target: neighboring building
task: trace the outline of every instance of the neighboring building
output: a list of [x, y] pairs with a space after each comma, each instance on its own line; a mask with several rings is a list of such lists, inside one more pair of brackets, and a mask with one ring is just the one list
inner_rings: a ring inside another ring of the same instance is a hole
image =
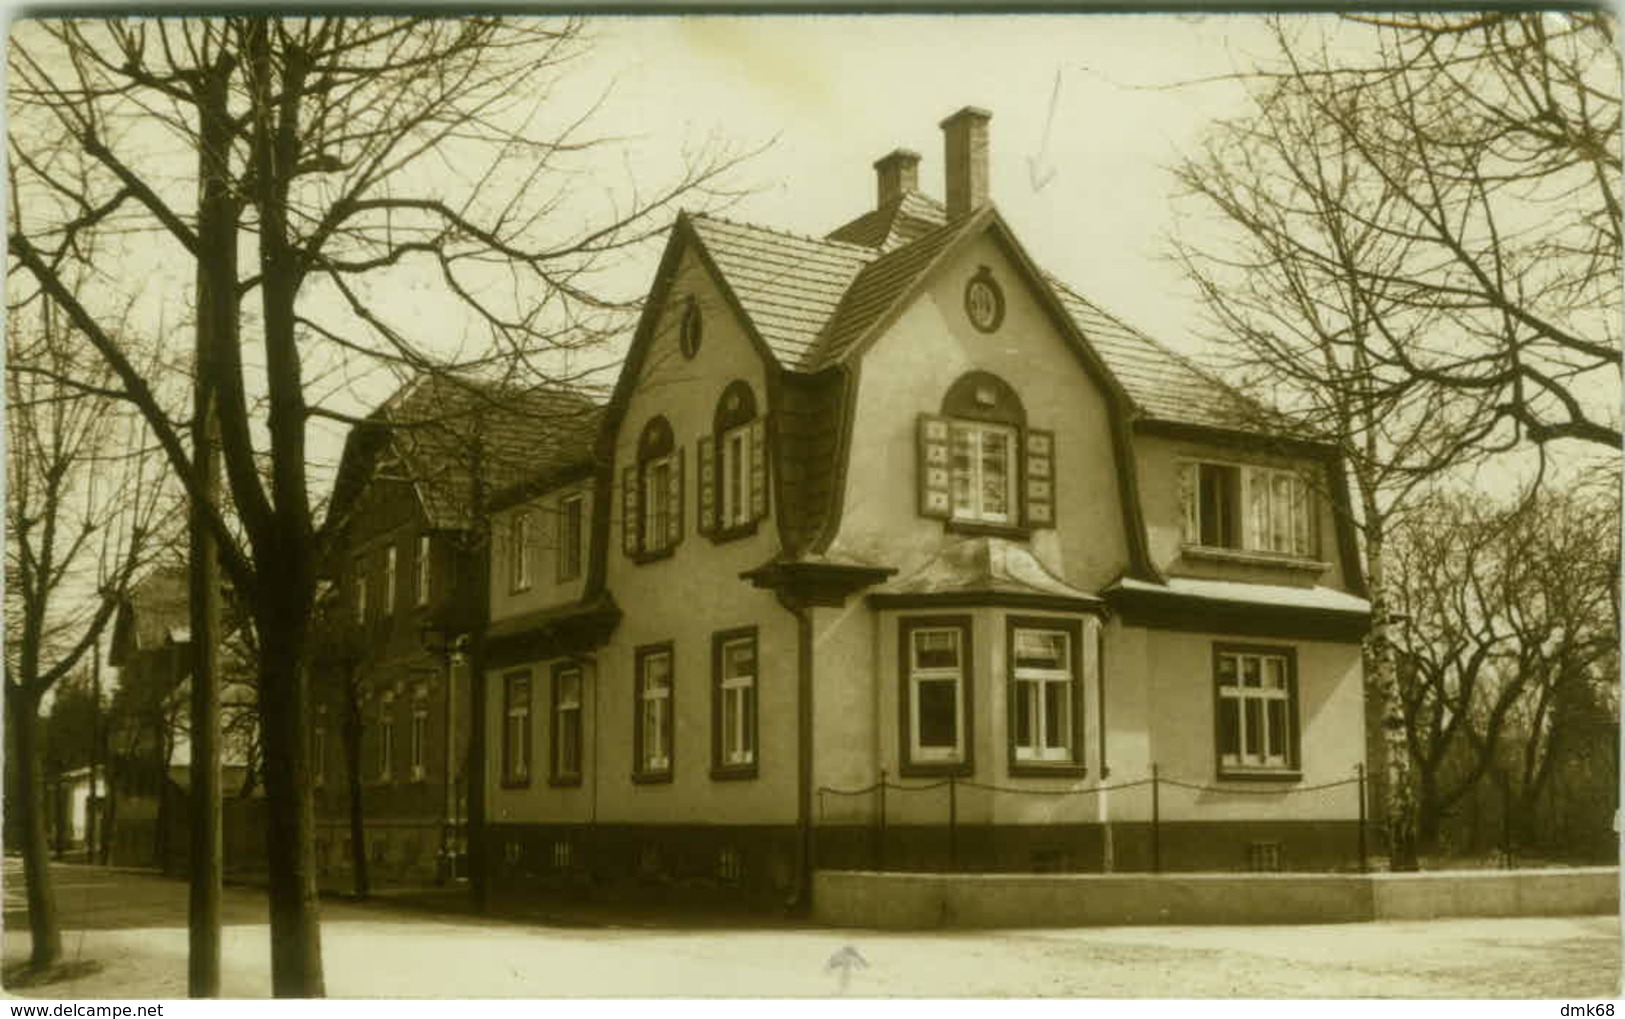
[[[1089, 795], [1090, 789], [1162, 776], [1159, 796], [1161, 865], [1171, 870], [1353, 865], [1356, 791], [1309, 791], [1352, 776], [1365, 755], [1360, 640], [1368, 618], [1338, 458], [1332, 448], [1257, 429], [1258, 408], [1040, 271], [988, 199], [988, 114], [968, 108], [945, 120], [946, 206], [916, 189], [918, 155], [899, 150], [878, 161], [878, 206], [819, 240], [694, 214], [678, 216], [594, 450], [550, 469], [495, 503], [485, 690], [488, 860], [497, 888], [614, 880], [732, 886], [755, 898], [797, 895], [811, 866], [961, 867], [967, 869], [1150, 868], [1150, 788]], [[925, 791], [851, 795], [884, 779]]]
[[344, 886], [352, 866], [350, 740], [355, 740], [370, 879], [376, 883], [424, 883], [459, 876], [469, 804], [466, 783], [470, 706], [465, 652], [484, 625], [487, 552], [481, 522], [487, 493], [547, 464], [555, 437], [595, 433], [600, 410], [580, 396], [548, 390], [534, 391], [443, 376], [422, 376], [402, 388], [349, 434], [326, 523], [330, 552], [312, 699], [311, 762], [317, 813], [316, 855], [323, 884]]

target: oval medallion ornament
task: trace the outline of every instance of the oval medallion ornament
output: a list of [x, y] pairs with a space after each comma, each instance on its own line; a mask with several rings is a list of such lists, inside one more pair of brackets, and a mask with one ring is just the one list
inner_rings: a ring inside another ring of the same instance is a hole
[[684, 356], [691, 359], [698, 353], [702, 337], [703, 322], [697, 298], [691, 293], [687, 298], [680, 326], [680, 348]]
[[1002, 292], [987, 267], [983, 265], [967, 284], [964, 297], [966, 313], [972, 324], [980, 331], [992, 333], [1001, 325], [1005, 309]]

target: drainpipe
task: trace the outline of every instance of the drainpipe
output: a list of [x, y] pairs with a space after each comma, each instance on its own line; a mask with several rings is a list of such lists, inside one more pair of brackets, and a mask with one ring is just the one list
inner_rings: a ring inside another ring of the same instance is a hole
[[780, 604], [795, 617], [797, 625], [797, 834], [795, 887], [786, 907], [793, 912], [804, 913], [810, 908], [814, 847], [814, 832], [811, 819], [813, 770], [812, 736], [813, 702], [812, 616], [810, 605], [781, 589], [777, 593]]

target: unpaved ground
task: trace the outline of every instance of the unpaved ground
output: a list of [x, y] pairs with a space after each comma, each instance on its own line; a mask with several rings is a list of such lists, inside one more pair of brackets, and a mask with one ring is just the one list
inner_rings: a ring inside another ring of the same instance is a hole
[[[1286, 927], [1156, 927], [949, 933], [882, 933], [817, 929], [665, 929], [550, 927], [462, 917], [435, 917], [390, 907], [332, 904], [324, 910], [323, 944], [329, 994], [340, 997], [648, 997], [671, 996], [813, 997], [840, 994], [838, 975], [825, 968], [832, 955], [850, 945], [866, 965], [850, 972], [849, 996], [1214, 997], [1596, 998], [1620, 993], [1620, 926], [1615, 917], [1540, 918]], [[87, 867], [64, 872], [65, 897], [78, 897], [79, 907], [67, 907], [67, 955], [101, 961], [101, 971], [23, 994], [56, 998], [172, 998], [184, 995], [186, 937], [174, 909], [184, 916], [184, 886], [152, 877], [122, 874], [113, 882]], [[268, 941], [261, 896], [249, 890], [229, 889], [223, 950], [226, 995], [255, 998], [269, 993]], [[27, 934], [8, 910], [4, 945], [7, 964], [26, 957]]]

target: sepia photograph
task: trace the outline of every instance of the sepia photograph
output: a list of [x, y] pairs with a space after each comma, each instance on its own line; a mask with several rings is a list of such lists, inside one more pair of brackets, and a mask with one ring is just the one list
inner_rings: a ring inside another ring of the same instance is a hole
[[6, 62], [3, 990], [12, 999], [125, 1003], [140, 1018], [187, 999], [1112, 999], [1541, 1001], [1549, 1015], [1609, 1015], [1619, 994], [1622, 196], [1620, 24], [1609, 10], [830, 12], [38, 10], [12, 14]]

